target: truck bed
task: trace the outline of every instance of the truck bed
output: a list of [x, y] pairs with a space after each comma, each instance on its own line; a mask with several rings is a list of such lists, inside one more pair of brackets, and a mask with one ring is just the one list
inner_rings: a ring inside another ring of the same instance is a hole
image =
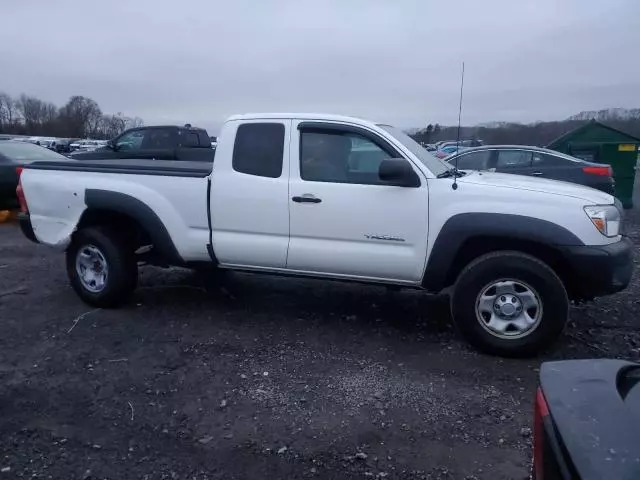
[[212, 169], [212, 163], [208, 162], [190, 161], [160, 160], [119, 159], [111, 160], [74, 160], [54, 162], [35, 162], [29, 165], [29, 169], [38, 170], [73, 171], [111, 173], [139, 175], [145, 175], [204, 178], [210, 174]]
[[51, 162], [35, 162], [26, 166], [21, 175], [21, 182], [25, 192], [35, 236], [42, 243], [64, 250], [68, 245], [79, 221], [87, 208], [103, 208], [106, 203], [111, 210], [127, 214], [138, 213], [136, 220], [155, 224], [158, 230], [169, 239], [167, 244], [174, 243], [180, 263], [211, 260], [206, 246], [209, 242], [208, 195], [208, 178], [213, 163], [164, 160], [115, 159], [111, 160], [76, 160], [70, 159]]

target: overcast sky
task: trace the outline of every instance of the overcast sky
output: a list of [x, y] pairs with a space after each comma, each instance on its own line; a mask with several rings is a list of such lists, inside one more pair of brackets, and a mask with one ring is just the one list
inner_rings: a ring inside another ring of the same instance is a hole
[[463, 121], [464, 125], [497, 120], [526, 121], [560, 119], [580, 111], [610, 107], [640, 107], [640, 0], [199, 0], [0, 0], [0, 90], [15, 95], [25, 92], [62, 105], [72, 94], [93, 97], [104, 111], [142, 117], [147, 124], [192, 122], [215, 131], [229, 114], [262, 111], [316, 111], [360, 116], [405, 127], [456, 123], [461, 61], [466, 63]]

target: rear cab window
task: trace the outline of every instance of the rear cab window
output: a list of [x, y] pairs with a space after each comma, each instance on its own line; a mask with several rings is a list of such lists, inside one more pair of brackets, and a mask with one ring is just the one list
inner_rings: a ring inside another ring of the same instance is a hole
[[194, 147], [199, 147], [200, 145], [199, 139], [197, 133], [189, 131], [184, 131], [182, 137], [182, 146], [191, 148]]
[[284, 123], [244, 123], [239, 126], [236, 133], [232, 161], [232, 168], [238, 172], [251, 175], [273, 178], [278, 178], [282, 175], [285, 131]]
[[206, 147], [210, 148], [211, 146], [211, 141], [209, 137], [207, 132], [204, 130], [198, 130], [196, 131], [199, 141], [199, 146], [202, 147]]
[[180, 139], [179, 142], [181, 147], [190, 148], [211, 148], [211, 142], [208, 135], [206, 131], [201, 129], [180, 129], [179, 132]]

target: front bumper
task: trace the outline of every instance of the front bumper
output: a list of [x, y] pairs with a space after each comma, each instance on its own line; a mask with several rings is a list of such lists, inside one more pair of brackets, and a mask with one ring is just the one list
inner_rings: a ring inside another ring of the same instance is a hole
[[582, 298], [591, 298], [615, 293], [627, 287], [631, 279], [633, 270], [633, 244], [626, 236], [619, 241], [608, 245], [596, 246], [577, 246], [563, 247], [562, 249], [571, 271], [571, 290], [572, 296]]
[[39, 243], [34, 233], [29, 214], [20, 212], [18, 215], [18, 221], [21, 229], [24, 235], [30, 240], [36, 243]]

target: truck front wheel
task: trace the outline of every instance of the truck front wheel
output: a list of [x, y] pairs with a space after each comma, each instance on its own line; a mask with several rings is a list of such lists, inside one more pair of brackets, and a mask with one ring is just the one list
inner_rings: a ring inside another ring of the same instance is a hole
[[93, 306], [104, 308], [111, 308], [119, 306], [126, 302], [131, 296], [137, 285], [138, 273], [137, 264], [133, 250], [129, 248], [125, 239], [116, 232], [108, 229], [97, 227], [88, 227], [75, 233], [73, 240], [66, 253], [66, 261], [67, 273], [73, 288], [83, 301]]
[[522, 357], [535, 355], [553, 343], [560, 335], [568, 319], [569, 311], [569, 301], [563, 282], [548, 265], [530, 255], [513, 251], [503, 251], [486, 254], [473, 261], [463, 269], [456, 282], [451, 297], [451, 308], [454, 321], [462, 335], [468, 342], [481, 351], [491, 354], [510, 357]]

